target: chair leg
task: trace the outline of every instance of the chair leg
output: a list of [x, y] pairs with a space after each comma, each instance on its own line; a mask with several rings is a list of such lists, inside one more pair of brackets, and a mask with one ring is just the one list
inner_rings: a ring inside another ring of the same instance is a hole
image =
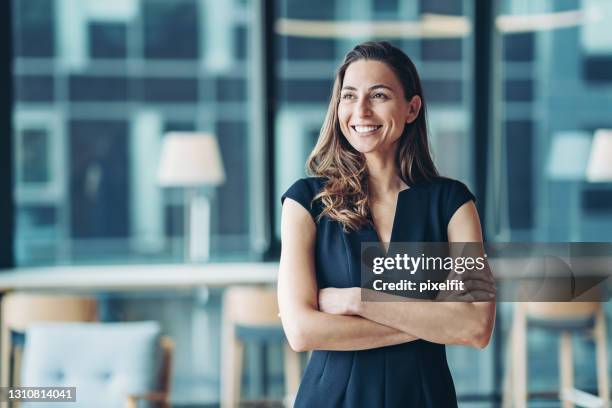
[[512, 337], [513, 359], [512, 381], [513, 387], [513, 403], [515, 408], [526, 408], [527, 404], [527, 359], [526, 312], [522, 303], [517, 303], [515, 309], [515, 315], [513, 325], [513, 339]]
[[513, 351], [514, 331], [512, 326], [509, 335], [509, 339], [505, 354], [505, 370], [503, 386], [502, 401], [502, 408], [512, 408], [513, 401], [512, 400], [512, 394], [514, 385], [513, 382], [513, 362], [514, 358]]
[[5, 387], [9, 387], [10, 377], [10, 351], [11, 349], [10, 332], [8, 328], [4, 327], [4, 323], [2, 326], [0, 343], [1, 347], [0, 364], [1, 368], [0, 373], [0, 386]]
[[563, 331], [560, 338], [559, 362], [560, 372], [560, 383], [559, 398], [562, 402], [562, 408], [574, 408], [574, 405], [572, 401], [563, 399], [564, 392], [570, 392], [574, 389], [573, 379], [574, 375], [573, 370], [572, 341], [571, 333], [567, 331]]
[[241, 398], [242, 372], [242, 366], [244, 351], [244, 344], [236, 339], [234, 343], [233, 378], [232, 377], [233, 385], [233, 394], [232, 399], [235, 403], [235, 407], [239, 406]]
[[125, 407], [126, 408], [138, 408], [138, 405], [137, 398], [133, 396], [128, 396], [126, 400]]
[[21, 375], [23, 359], [23, 347], [19, 346], [15, 346], [13, 349], [13, 353], [11, 370], [10, 387], [19, 387], [21, 384]]
[[597, 312], [596, 317], [595, 328], [596, 358], [598, 389], [599, 396], [604, 401], [603, 408], [610, 408], [610, 406], [608, 362], [607, 349], [606, 328], [605, 317], [602, 309], [600, 308]]
[[222, 366], [223, 366], [221, 378], [221, 408], [234, 408], [238, 406], [240, 401], [241, 390], [242, 362], [244, 345], [236, 339], [233, 325], [227, 323], [223, 329], [222, 354]]

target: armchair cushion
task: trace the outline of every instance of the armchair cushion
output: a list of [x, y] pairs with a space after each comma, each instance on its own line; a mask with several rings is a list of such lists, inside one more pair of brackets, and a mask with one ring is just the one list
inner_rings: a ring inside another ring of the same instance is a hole
[[[161, 352], [159, 342], [160, 328], [157, 322], [139, 322], [135, 323], [36, 323], [27, 328], [21, 381], [23, 386], [76, 386], [76, 403], [53, 403], [53, 407], [124, 407], [128, 396], [132, 394], [143, 394], [155, 390], [159, 376]], [[30, 403], [23, 406], [39, 407], [41, 403]]]

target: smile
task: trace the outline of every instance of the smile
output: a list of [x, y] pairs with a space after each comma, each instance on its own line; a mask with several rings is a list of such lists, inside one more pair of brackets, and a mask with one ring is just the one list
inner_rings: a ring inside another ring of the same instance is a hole
[[369, 125], [365, 126], [355, 125], [356, 126], [351, 126], [351, 128], [360, 134], [367, 134], [376, 131], [382, 127], [382, 125]]

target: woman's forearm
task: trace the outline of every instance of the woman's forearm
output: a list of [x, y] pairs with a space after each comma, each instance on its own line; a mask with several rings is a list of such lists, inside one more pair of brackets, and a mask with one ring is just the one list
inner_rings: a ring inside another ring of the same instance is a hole
[[403, 301], [399, 302], [363, 302], [359, 300], [353, 312], [354, 313], [367, 319], [405, 332], [409, 332], [419, 338], [433, 342], [445, 344], [462, 344], [482, 348], [488, 343], [493, 325], [495, 305], [493, 302], [482, 302], [478, 303], [460, 302]]
[[296, 315], [292, 322], [282, 322], [291, 346], [297, 351], [320, 350], [333, 350], [344, 351], [369, 349], [409, 342], [418, 338], [408, 333], [367, 319], [359, 316], [349, 316], [329, 314], [314, 310], [305, 310]]

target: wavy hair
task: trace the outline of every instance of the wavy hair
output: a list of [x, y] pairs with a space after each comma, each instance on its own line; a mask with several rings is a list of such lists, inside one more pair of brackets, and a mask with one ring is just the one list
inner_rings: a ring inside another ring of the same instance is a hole
[[423, 97], [420, 79], [413, 63], [404, 52], [385, 41], [360, 43], [346, 54], [343, 62], [337, 70], [332, 93], [325, 119], [316, 144], [307, 161], [306, 167], [309, 174], [326, 179], [322, 190], [314, 197], [313, 201], [320, 200], [322, 207], [318, 220], [326, 216], [341, 223], [345, 231], [356, 230], [372, 222], [369, 211], [368, 173], [364, 155], [352, 147], [342, 133], [338, 117], [338, 107], [344, 76], [349, 65], [360, 60], [369, 60], [382, 62], [391, 68], [402, 85], [406, 101], [410, 101], [416, 95], [420, 96], [422, 103], [420, 111], [416, 119], [405, 127], [400, 137], [395, 160], [400, 178], [409, 186], [429, 181], [437, 177], [438, 173], [431, 157], [428, 141], [426, 121], [426, 106]]

